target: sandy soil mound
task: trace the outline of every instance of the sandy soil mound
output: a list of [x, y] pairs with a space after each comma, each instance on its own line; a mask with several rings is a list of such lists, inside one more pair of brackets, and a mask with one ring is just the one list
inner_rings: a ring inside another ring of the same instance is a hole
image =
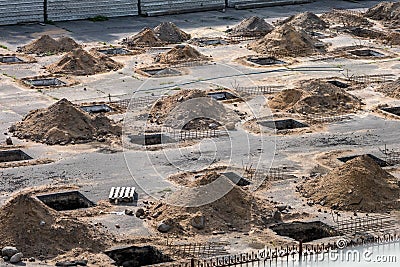
[[55, 211], [49, 208], [36, 198], [27, 193], [20, 193], [8, 201], [0, 210], [0, 242], [3, 246], [8, 245], [15, 246], [23, 253], [25, 257], [38, 257], [42, 255], [47, 258], [51, 258], [64, 253], [75, 248], [80, 248], [94, 252], [100, 252], [105, 249], [108, 235], [90, 226], [83, 223], [77, 219], [64, 214], [61, 216]]
[[164, 42], [169, 43], [180, 43], [189, 40], [191, 36], [190, 35], [179, 28], [173, 23], [171, 22], [163, 22], [155, 28], [154, 27], [154, 31], [159, 39]]
[[10, 127], [10, 131], [17, 137], [45, 143], [51, 145], [57, 144], [78, 143], [83, 143], [97, 140], [103, 140], [108, 137], [116, 137], [121, 135], [121, 127], [116, 125], [104, 115], [92, 116], [86, 113], [65, 99], [63, 99], [47, 108], [35, 110], [28, 113], [22, 121], [17, 123]]
[[52, 38], [48, 35], [43, 35], [38, 39], [22, 47], [20, 51], [27, 53], [34, 53], [39, 54], [54, 53], [69, 52], [81, 46], [75, 42], [72, 38], [67, 37], [63, 37], [56, 40]]
[[306, 96], [306, 92], [302, 90], [294, 89], [288, 89], [281, 92], [280, 92], [271, 99], [268, 103], [270, 108], [280, 110], [284, 110], [293, 107], [305, 94]]
[[160, 54], [156, 61], [160, 63], [166, 64], [177, 63], [182, 63], [196, 61], [205, 61], [209, 59], [204, 55], [199, 52], [194, 48], [188, 45], [177, 45], [172, 49], [164, 53]]
[[387, 210], [399, 208], [400, 189], [396, 178], [385, 171], [371, 158], [365, 155], [356, 158], [335, 169], [325, 176], [315, 180], [309, 180], [303, 184], [303, 193], [317, 203], [321, 203], [327, 206], [333, 206], [343, 210], [358, 210], [368, 212], [384, 212]]
[[364, 38], [369, 39], [373, 39], [382, 42], [383, 44], [390, 45], [399, 45], [400, 43], [400, 33], [398, 32], [392, 32], [384, 31], [373, 29], [369, 29], [362, 27], [350, 27], [344, 31], [348, 33], [355, 36]]
[[289, 25], [282, 25], [269, 33], [263, 38], [250, 44], [249, 48], [259, 53], [264, 54], [272, 54], [284, 56], [306, 56], [311, 55], [319, 51], [314, 47], [317, 41], [313, 39], [309, 36], [303, 31], [298, 31], [293, 27]]
[[279, 24], [283, 25], [284, 24], [290, 25], [296, 28], [308, 31], [321, 30], [323, 30], [329, 27], [328, 23], [327, 23], [318, 17], [318, 16], [311, 12], [303, 12], [305, 13], [300, 13], [296, 15], [291, 16], [288, 18], [280, 22]]
[[377, 91], [382, 93], [390, 97], [400, 99], [400, 79], [396, 79], [398, 80], [388, 83], [386, 83], [382, 85], [376, 89]]
[[378, 4], [367, 10], [365, 14], [366, 17], [376, 20], [381, 20], [387, 23], [389, 26], [396, 27], [400, 25], [400, 2], [383, 2]]
[[335, 9], [331, 11], [323, 14], [322, 14], [320, 18], [325, 21], [328, 22], [333, 25], [337, 24], [342, 25], [346, 27], [368, 27], [373, 26], [373, 23], [372, 23], [367, 19], [361, 16], [362, 15], [353, 14], [344, 10], [339, 10]]
[[137, 34], [131, 37], [123, 39], [121, 43], [123, 45], [127, 46], [127, 48], [144, 47], [154, 47], [161, 46], [163, 45], [163, 41], [159, 39], [156, 33], [155, 33], [153, 29], [147, 28], [145, 28]]
[[264, 19], [261, 18], [256, 16], [252, 16], [252, 17], [247, 18], [242, 21], [236, 26], [232, 28], [229, 32], [230, 35], [235, 36], [243, 36], [247, 37], [258, 36], [262, 36], [272, 31], [274, 28], [271, 24], [267, 23]]
[[112, 70], [116, 70], [121, 68], [124, 66], [120, 63], [118, 63], [113, 60], [105, 55], [102, 54], [95, 51], [88, 52], [80, 48], [78, 48], [70, 52], [64, 56], [57, 62], [49, 66], [48, 65], [48, 70], [53, 73], [65, 74], [80, 75], [93, 75], [99, 73], [108, 72]]

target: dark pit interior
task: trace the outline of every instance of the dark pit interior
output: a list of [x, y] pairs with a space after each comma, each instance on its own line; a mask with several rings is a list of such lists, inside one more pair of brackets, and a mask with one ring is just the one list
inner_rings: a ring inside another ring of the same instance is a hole
[[349, 86], [349, 85], [340, 81], [336, 80], [328, 80], [327, 82], [336, 86], [340, 88], [348, 88]]
[[279, 130], [284, 130], [300, 128], [308, 127], [308, 125], [292, 119], [285, 119], [283, 120], [267, 121], [263, 121], [259, 122], [259, 124], [265, 127], [271, 128]]
[[3, 63], [15, 63], [22, 62], [24, 61], [16, 56], [0, 56], [0, 62]]
[[6, 150], [4, 151], [0, 151], [0, 163], [5, 162], [9, 162], [18, 161], [29, 160], [33, 158], [31, 157], [21, 150]]
[[102, 49], [98, 50], [98, 52], [108, 55], [126, 55], [130, 53], [130, 51], [124, 48], [111, 48], [109, 49]]
[[62, 86], [66, 85], [66, 83], [56, 78], [44, 78], [42, 79], [33, 79], [25, 80], [25, 83], [29, 84], [27, 85], [38, 86]]
[[381, 53], [370, 49], [358, 49], [360, 50], [356, 50], [350, 51], [351, 54], [356, 56], [367, 57], [382, 57], [385, 55]]
[[239, 186], [246, 186], [250, 185], [250, 181], [234, 172], [227, 172], [222, 174], [227, 177], [230, 181]]
[[338, 235], [338, 232], [328, 225], [324, 223], [319, 221], [313, 222], [301, 222], [283, 223], [272, 226], [270, 228], [279, 235], [289, 237], [302, 242], [308, 242], [324, 238], [336, 236]]
[[105, 104], [97, 104], [99, 105], [82, 106], [81, 105], [81, 109], [89, 113], [94, 113], [92, 114], [98, 113], [102, 113], [111, 112], [112, 110], [112, 108]]
[[285, 64], [285, 62], [277, 59], [274, 57], [263, 57], [251, 56], [246, 59], [250, 62], [253, 63], [260, 65], [270, 65]]
[[400, 107], [392, 107], [390, 108], [381, 108], [381, 110], [391, 113], [397, 116], [400, 116]]
[[175, 69], [171, 68], [158, 68], [156, 69], [143, 69], [142, 71], [153, 77], [161, 77], [174, 76], [178, 76], [182, 74], [181, 72]]
[[[389, 163], [371, 154], [365, 154], [374, 160], [379, 166], [383, 167], [390, 166]], [[346, 162], [351, 160], [357, 157], [362, 156], [360, 155], [352, 155], [354, 156], [341, 157], [337, 159], [342, 162]]]
[[218, 38], [212, 39], [206, 38], [204, 39], [200, 38], [196, 38], [192, 40], [197, 43], [199, 46], [216, 45], [224, 45], [228, 44], [225, 40]]
[[136, 267], [157, 264], [167, 262], [173, 262], [170, 256], [164, 255], [161, 251], [156, 248], [152, 246], [145, 246], [141, 247], [135, 246], [129, 246], [131, 247], [120, 248], [112, 250], [106, 251], [104, 253], [114, 260], [117, 266], [132, 267]]
[[234, 95], [229, 92], [221, 91], [223, 92], [214, 92], [208, 93], [208, 97], [209, 96], [218, 101], [234, 99], [238, 98], [238, 97]]
[[73, 210], [84, 208], [87, 208], [95, 206], [95, 204], [84, 196], [84, 195], [77, 191], [71, 191], [69, 192], [62, 192], [44, 195], [37, 196], [38, 199], [51, 208], [58, 211]]
[[170, 143], [175, 142], [175, 140], [171, 138], [170, 137], [160, 133], [156, 133], [152, 134], [148, 133], [150, 134], [138, 135], [129, 135], [130, 142], [135, 144], [147, 146], [148, 145], [156, 145]]

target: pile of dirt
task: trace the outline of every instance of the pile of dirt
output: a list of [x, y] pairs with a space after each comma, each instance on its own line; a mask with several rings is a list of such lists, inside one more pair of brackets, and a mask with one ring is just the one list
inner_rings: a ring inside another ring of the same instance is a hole
[[38, 39], [24, 46], [19, 51], [27, 53], [44, 54], [51, 54], [56, 53], [69, 52], [81, 46], [75, 42], [72, 38], [68, 37], [63, 37], [56, 40], [48, 35], [43, 35]]
[[303, 31], [298, 31], [293, 27], [289, 25], [282, 25], [271, 32], [261, 39], [250, 44], [249, 43], [249, 48], [259, 53], [264, 54], [271, 54], [279, 56], [290, 56], [294, 57], [299, 56], [306, 56], [314, 54], [319, 51], [316, 47], [316, 43], [319, 42], [308, 35], [308, 34]]
[[208, 60], [207, 56], [206, 56], [202, 54], [190, 45], [177, 45], [172, 49], [159, 55], [156, 61], [160, 63], [167, 64], [181, 63], [199, 61], [204, 61]]
[[362, 14], [351, 13], [351, 12], [344, 10], [334, 9], [330, 11], [321, 15], [321, 19], [333, 25], [342, 25], [345, 27], [370, 27], [374, 24], [367, 19], [362, 16]]
[[49, 208], [35, 197], [29, 193], [19, 193], [9, 200], [0, 210], [0, 243], [4, 246], [15, 246], [23, 253], [25, 257], [36, 257], [43, 256], [46, 258], [51, 258], [76, 248], [81, 248], [86, 251], [96, 252], [99, 253], [105, 249], [110, 238], [107, 234], [102, 231], [80, 221], [74, 217], [64, 213], [62, 217], [55, 211]]
[[310, 198], [316, 203], [321, 203], [325, 206], [336, 208], [344, 210], [371, 212], [384, 212], [388, 210], [400, 208], [400, 189], [396, 178], [381, 168], [371, 157], [365, 155], [356, 158], [333, 170], [327, 175], [323, 177], [306, 181], [301, 187], [301, 190], [304, 195]]
[[159, 39], [164, 42], [167, 43], [179, 43], [184, 42], [190, 39], [191, 37], [190, 35], [179, 28], [173, 23], [171, 22], [164, 22], [154, 28], [154, 31]]
[[280, 25], [286, 24], [294, 27], [298, 29], [301, 29], [307, 31], [323, 30], [329, 27], [328, 23], [327, 23], [318, 17], [318, 16], [311, 12], [305, 12], [294, 15], [293, 15], [288, 18], [284, 20], [279, 22]]
[[108, 72], [112, 70], [118, 70], [124, 66], [120, 63], [116, 62], [110, 58], [103, 54], [95, 51], [87, 52], [81, 48], [77, 48], [63, 56], [59, 61], [48, 66], [48, 70], [52, 73], [59, 74], [86, 75], [95, 75], [93, 74]]
[[267, 23], [264, 19], [261, 18], [256, 16], [251, 16], [253, 17], [246, 18], [239, 23], [239, 24], [228, 31], [228, 33], [232, 36], [241, 36], [248, 37], [259, 36], [263, 36], [267, 34], [273, 30], [274, 28], [271, 24]]
[[374, 6], [367, 10], [367, 11], [364, 16], [375, 20], [382, 21], [386, 24], [391, 27], [396, 27], [400, 26], [400, 2], [383, 2]]
[[345, 32], [355, 36], [369, 39], [373, 39], [383, 43], [383, 44], [390, 45], [399, 45], [400, 43], [400, 33], [398, 32], [389, 32], [373, 29], [369, 29], [362, 27], [351, 27], [346, 29], [345, 28]]
[[389, 97], [400, 99], [400, 78], [395, 81], [388, 83], [386, 83], [380, 86], [376, 89], [377, 91], [382, 93]]
[[115, 124], [109, 119], [103, 115], [92, 116], [77, 107], [66, 99], [62, 99], [49, 107], [32, 111], [25, 116], [22, 121], [15, 124], [10, 127], [10, 131], [19, 138], [23, 139], [27, 139], [52, 145], [58, 144], [79, 143], [84, 143], [96, 140], [100, 141], [104, 141], [108, 138], [117, 137], [121, 135], [121, 127]]
[[161, 46], [164, 44], [162, 40], [158, 37], [154, 30], [146, 27], [146, 28], [142, 29], [140, 32], [135, 35], [131, 37], [125, 38], [122, 40], [121, 44], [126, 46], [127, 48], [146, 47], [154, 47]]
[[336, 114], [352, 112], [360, 108], [360, 100], [354, 96], [346, 92], [345, 90], [325, 81], [317, 80], [312, 80], [310, 81], [306, 81], [299, 84], [298, 88], [285, 90], [276, 95], [268, 101], [268, 105], [273, 109], [290, 112], [295, 112], [303, 114]]

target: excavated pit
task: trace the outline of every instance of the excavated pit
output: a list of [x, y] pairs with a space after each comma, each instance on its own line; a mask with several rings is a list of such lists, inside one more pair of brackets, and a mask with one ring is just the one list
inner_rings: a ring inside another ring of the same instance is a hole
[[81, 106], [81, 109], [85, 111], [86, 112], [93, 114], [101, 113], [105, 113], [113, 111], [112, 108], [105, 104], [99, 104], [97, 105], [93, 105]]
[[44, 78], [42, 79], [32, 79], [24, 80], [24, 82], [28, 85], [38, 87], [46, 86], [53, 87], [64, 86], [67, 84], [57, 78]]
[[400, 116], [400, 107], [392, 107], [388, 108], [382, 108], [380, 109], [386, 112], [390, 113], [397, 116]]
[[174, 261], [169, 256], [165, 255], [158, 249], [152, 246], [145, 246], [141, 247], [135, 246], [129, 246], [131, 247], [119, 248], [103, 252], [108, 256], [115, 261], [115, 265], [119, 266], [130, 267], [136, 267], [157, 264], [166, 262], [170, 262]]
[[154, 134], [134, 135], [129, 135], [130, 142], [136, 144], [144, 146], [158, 145], [163, 144], [176, 142], [175, 140], [164, 134], [160, 133], [154, 133]]
[[[374, 160], [380, 167], [386, 167], [391, 165], [387, 162], [371, 154], [365, 154]], [[353, 156], [339, 157], [338, 159], [339, 161], [344, 162], [344, 163], [362, 155], [351, 155]]]
[[213, 92], [206, 94], [209, 96], [218, 101], [229, 100], [233, 99], [237, 99], [238, 97], [229, 92], [223, 91], [219, 92]]
[[178, 70], [171, 68], [156, 68], [154, 69], [141, 69], [142, 72], [151, 77], [158, 78], [162, 77], [179, 76], [183, 74]]
[[277, 65], [285, 64], [286, 62], [279, 60], [274, 57], [263, 57], [251, 56], [247, 58], [247, 61], [252, 63], [255, 64], [264, 66]]
[[109, 49], [102, 49], [96, 50], [99, 52], [108, 55], [127, 55], [131, 53], [130, 51], [124, 48], [111, 48]]
[[349, 51], [350, 54], [360, 57], [384, 57], [385, 55], [379, 52], [369, 49], [359, 49], [357, 50]]
[[14, 56], [0, 56], [0, 62], [3, 63], [19, 63], [24, 62], [23, 60], [18, 57], [13, 55]]
[[258, 123], [262, 126], [269, 128], [280, 130], [286, 130], [299, 128], [303, 128], [308, 127], [308, 125], [292, 119], [285, 119], [281, 120], [263, 121], [262, 121]]
[[308, 242], [324, 238], [336, 236], [339, 234], [338, 232], [328, 225], [320, 221], [316, 221], [314, 222], [301, 222], [283, 223], [272, 226], [270, 228], [279, 235], [289, 237], [302, 242]]
[[7, 162], [20, 161], [34, 159], [21, 150], [6, 150], [4, 151], [0, 151], [0, 163]]
[[343, 88], [344, 89], [349, 87], [350, 85], [347, 84], [337, 80], [328, 80], [327, 82], [336, 86], [340, 88]]
[[92, 207], [96, 205], [95, 204], [78, 191], [72, 191], [68, 192], [63, 192], [50, 194], [42, 195], [37, 196], [37, 198], [49, 207], [57, 211], [64, 211], [73, 210]]

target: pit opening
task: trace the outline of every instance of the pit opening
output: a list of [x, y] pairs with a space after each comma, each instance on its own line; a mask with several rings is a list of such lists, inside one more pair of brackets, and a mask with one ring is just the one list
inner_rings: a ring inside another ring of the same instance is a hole
[[147, 133], [143, 135], [129, 135], [130, 142], [136, 144], [146, 146], [153, 145], [157, 145], [176, 142], [173, 138], [172, 138], [161, 133]]
[[255, 64], [262, 65], [274, 65], [285, 64], [286, 62], [276, 59], [278, 58], [272, 57], [262, 57], [254, 56], [250, 56], [247, 58], [247, 62], [248, 61]]
[[209, 96], [218, 101], [229, 100], [233, 99], [237, 99], [238, 97], [229, 92], [223, 91], [219, 92], [213, 92], [206, 94]]
[[232, 182], [238, 186], [247, 186], [251, 184], [250, 181], [234, 172], [226, 172], [221, 174], [223, 175], [229, 179]]
[[25, 83], [29, 85], [38, 87], [41, 86], [64, 86], [67, 84], [57, 78], [44, 78], [42, 79], [32, 79], [24, 80]]
[[140, 70], [142, 71], [148, 75], [154, 77], [164, 77], [175, 76], [179, 76], [183, 74], [179, 71], [175, 69], [171, 68], [156, 68], [154, 69], [144, 69]]
[[308, 242], [324, 238], [336, 236], [340, 234], [330, 226], [320, 221], [316, 221], [314, 222], [301, 222], [283, 223], [272, 226], [270, 228], [279, 235], [289, 237], [302, 242]]
[[85, 111], [86, 112], [94, 114], [99, 113], [104, 113], [113, 111], [112, 108], [105, 104], [99, 104], [95, 105], [81, 106], [81, 109]]
[[16, 56], [12, 55], [13, 56], [0, 56], [0, 62], [3, 63], [17, 63], [24, 62], [24, 61]]
[[[368, 156], [372, 159], [381, 167], [386, 167], [391, 165], [387, 162], [371, 154], [365, 154]], [[339, 157], [338, 159], [339, 161], [344, 162], [344, 163], [353, 159], [362, 155], [351, 155], [353, 156]]]
[[20, 161], [34, 159], [21, 150], [6, 150], [4, 151], [0, 151], [0, 163], [5, 162], [7, 162]]
[[126, 55], [130, 54], [130, 51], [124, 48], [112, 48], [108, 49], [99, 49], [98, 52], [108, 55]]
[[228, 42], [220, 38], [195, 38], [191, 40], [191, 43], [193, 43], [201, 47], [201, 46], [205, 46], [222, 45], [227, 45], [228, 43]]
[[337, 80], [328, 80], [327, 82], [336, 86], [340, 88], [348, 88], [350, 85], [347, 84]]
[[114, 260], [117, 266], [136, 267], [157, 264], [166, 262], [170, 262], [174, 261], [169, 256], [165, 255], [158, 249], [152, 246], [145, 246], [141, 247], [135, 246], [129, 246], [131, 247], [120, 248], [112, 250], [107, 251], [103, 252], [112, 259]]
[[363, 57], [381, 57], [385, 56], [385, 55], [381, 53], [374, 50], [368, 49], [357, 49], [359, 50], [348, 51], [353, 55]]
[[291, 119], [285, 119], [281, 120], [263, 121], [259, 122], [260, 125], [266, 127], [279, 130], [284, 130], [300, 128], [308, 127], [308, 125], [298, 121]]
[[388, 112], [397, 116], [400, 116], [400, 107], [392, 107], [388, 108], [382, 108], [380, 109], [386, 112]]
[[37, 196], [37, 198], [49, 207], [57, 211], [62, 211], [73, 210], [92, 207], [96, 205], [95, 204], [78, 191], [72, 191], [68, 192], [62, 192]]

